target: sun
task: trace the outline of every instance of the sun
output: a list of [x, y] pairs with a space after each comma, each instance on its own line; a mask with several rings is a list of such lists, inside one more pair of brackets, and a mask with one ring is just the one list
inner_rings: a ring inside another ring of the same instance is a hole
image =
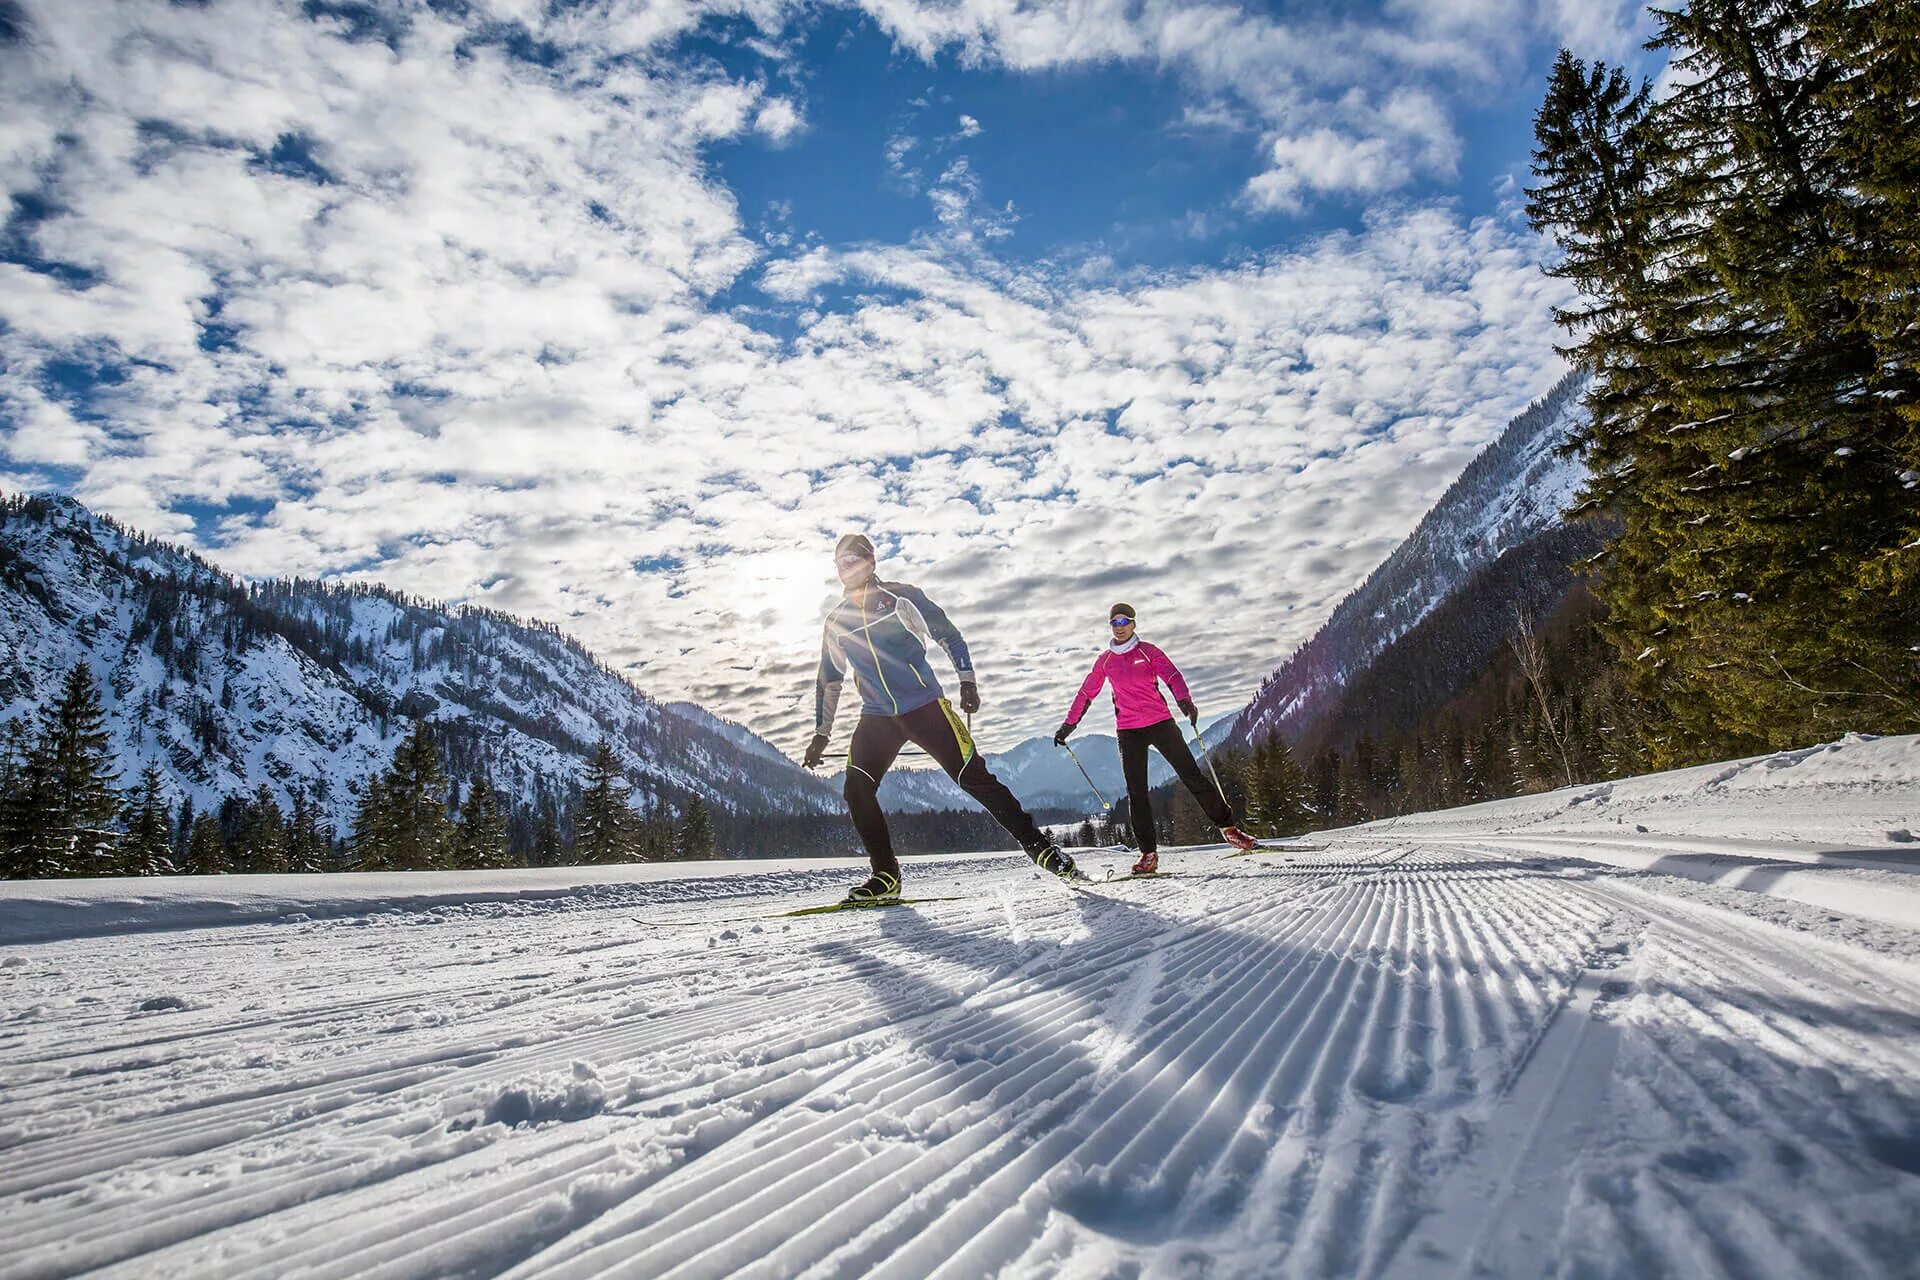
[[727, 557], [723, 562], [734, 599], [740, 601], [744, 612], [771, 614], [771, 621], [781, 634], [818, 632], [827, 603], [840, 592], [833, 575], [830, 555], [823, 552], [783, 549]]

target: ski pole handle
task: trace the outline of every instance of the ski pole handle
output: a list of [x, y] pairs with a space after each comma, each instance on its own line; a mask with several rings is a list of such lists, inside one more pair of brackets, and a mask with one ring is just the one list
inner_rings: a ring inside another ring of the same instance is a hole
[[1078, 760], [1077, 755], [1068, 743], [1062, 742], [1061, 745], [1066, 749], [1094, 793], [1104, 812], [1111, 812], [1111, 806], [1104, 798], [1084, 767]]

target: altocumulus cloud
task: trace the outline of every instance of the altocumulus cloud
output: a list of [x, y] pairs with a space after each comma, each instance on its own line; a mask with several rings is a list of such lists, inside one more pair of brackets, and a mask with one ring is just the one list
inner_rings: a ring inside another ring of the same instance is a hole
[[[420, 7], [22, 3], [18, 33], [0, 47], [0, 177], [14, 201], [0, 273], [0, 484], [65, 488], [129, 521], [185, 538], [250, 574], [346, 574], [558, 620], [661, 697], [707, 691], [714, 707], [791, 747], [805, 734], [810, 666], [834, 533], [871, 530], [895, 573], [924, 584], [970, 633], [989, 705], [980, 736], [1000, 747], [1055, 724], [1120, 595], [1190, 670], [1207, 710], [1238, 702], [1408, 528], [1481, 443], [1558, 374], [1536, 241], [1505, 218], [1464, 219], [1443, 205], [1387, 204], [1365, 225], [1218, 268], [1119, 275], [995, 259], [996, 227], [964, 164], [929, 189], [928, 228], [911, 242], [775, 250], [749, 236], [705, 149], [725, 138], [779, 146], [807, 128], [804, 101], [672, 50], [710, 15], [700, 5], [467, 5], [458, 16]], [[1294, 48], [1304, 33], [1226, 11], [1155, 5], [1042, 10], [870, 5], [904, 50], [1028, 68], [1116, 58], [1164, 66], [1265, 124], [1266, 204], [1392, 184], [1391, 156], [1449, 165], [1452, 129], [1425, 90], [1359, 103], [1327, 125], [1387, 156], [1280, 129], [1288, 105], [1329, 92], [1338, 75], [1415, 59], [1378, 28], [1327, 26], [1320, 58]], [[732, 3], [714, 10], [758, 28], [777, 61], [793, 8]], [[786, 306], [792, 329], [771, 335], [736, 300], [749, 292]], [[1472, 69], [1474, 26], [1425, 33]], [[1464, 6], [1497, 23], [1505, 5]]]

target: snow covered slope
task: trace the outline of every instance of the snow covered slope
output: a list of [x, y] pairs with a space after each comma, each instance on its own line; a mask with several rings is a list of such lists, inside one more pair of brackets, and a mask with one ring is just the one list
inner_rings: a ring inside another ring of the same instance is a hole
[[447, 608], [381, 590], [298, 581], [245, 585], [191, 554], [120, 528], [68, 498], [41, 498], [0, 508], [0, 723], [50, 700], [75, 661], [87, 660], [102, 688], [123, 780], [130, 782], [149, 761], [162, 765], [174, 802], [189, 794], [203, 812], [265, 784], [286, 804], [294, 787], [307, 789], [343, 831], [351, 818], [354, 786], [386, 765], [416, 719], [432, 720], [457, 777], [485, 768], [496, 786], [524, 805], [570, 786], [598, 737], [608, 735], [635, 788], [634, 800], [677, 809], [695, 793], [725, 811], [827, 812], [838, 806], [838, 796], [741, 728], [694, 711], [670, 713], [559, 631], [486, 610]]
[[1585, 417], [1586, 375], [1575, 370], [1520, 416], [1462, 474], [1407, 538], [1335, 610], [1322, 629], [1270, 676], [1223, 739], [1232, 745], [1247, 746], [1281, 732], [1294, 744], [1307, 736], [1344, 690], [1376, 657], [1482, 569], [1531, 540], [1558, 527], [1586, 477], [1584, 463], [1554, 454]]
[[[1614, 864], [1632, 844], [1759, 840], [1791, 872], [1906, 891], [1920, 871], [1906, 839], [1920, 813], [1920, 739], [1873, 740], [1613, 785], [1603, 807], [1590, 788], [1330, 834], [1321, 847], [1229, 858], [1219, 847], [1167, 852], [1175, 877], [1071, 889], [1038, 879], [1014, 857], [909, 861], [914, 906], [795, 919], [773, 913], [837, 895], [854, 867], [763, 863], [369, 877], [284, 878], [254, 898], [291, 909], [267, 922], [196, 928], [242, 881], [0, 885], [0, 938], [66, 904], [149, 895], [132, 929], [0, 947], [0, 1217], [9, 1232], [0, 1277], [481, 1275], [702, 1277], [1519, 1276], [1898, 1277], [1920, 1253], [1920, 914], [1889, 895], [1874, 918], [1775, 894], [1766, 876], [1731, 885]], [[1569, 832], [1606, 835], [1585, 851], [1563, 846]]]

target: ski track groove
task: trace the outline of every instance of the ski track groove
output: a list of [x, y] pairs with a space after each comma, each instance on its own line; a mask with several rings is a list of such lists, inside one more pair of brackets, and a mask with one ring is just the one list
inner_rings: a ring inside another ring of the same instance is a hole
[[[1904, 1230], [1884, 1217], [1899, 1185], [1859, 1209], [1811, 1197], [1778, 1205], [1715, 1177], [1723, 1162], [1791, 1151], [1811, 1175], [1866, 1188], [1889, 1173], [1867, 1138], [1904, 1132], [1920, 1074], [1920, 983], [1861, 952], [1761, 950], [1737, 922], [1606, 874], [1566, 879], [1505, 849], [1452, 840], [1437, 848], [1370, 839], [1258, 869], [1218, 863], [1198, 877], [1015, 896], [996, 866], [963, 901], [723, 932], [734, 920], [631, 923], [632, 900], [522, 915], [479, 912], [353, 939], [301, 974], [291, 1004], [270, 1015], [232, 1017], [268, 980], [243, 973], [237, 999], [176, 1030], [126, 1033], [125, 1002], [180, 985], [140, 969], [156, 938], [96, 941], [121, 1000], [9, 1027], [0, 1044], [0, 1203], [12, 1230], [0, 1277], [118, 1274], [377, 1277], [434, 1274], [895, 1277], [1051, 1274], [1077, 1241], [1104, 1238], [1132, 1270], [1194, 1257], [1185, 1241], [1208, 1240], [1218, 1266], [1283, 1275], [1374, 1275], [1416, 1221], [1424, 1182], [1456, 1158], [1532, 1057], [1584, 974], [1614, 962], [1622, 929], [1637, 934], [1646, 972], [1637, 987], [1603, 996], [1626, 1033], [1611, 1105], [1636, 1104], [1669, 1164], [1621, 1165], [1611, 1131], [1581, 1156], [1559, 1238], [1567, 1250], [1608, 1242], [1632, 1270], [1767, 1276], [1872, 1271]], [[345, 934], [348, 921], [176, 935], [175, 946], [238, 965]], [[583, 1063], [604, 1094], [586, 1115], [516, 1128], [481, 1121], [507, 1090], [557, 1088]], [[1808, 1100], [1804, 1077], [1846, 1069], [1846, 1087]], [[330, 1003], [326, 990], [376, 990]]]

